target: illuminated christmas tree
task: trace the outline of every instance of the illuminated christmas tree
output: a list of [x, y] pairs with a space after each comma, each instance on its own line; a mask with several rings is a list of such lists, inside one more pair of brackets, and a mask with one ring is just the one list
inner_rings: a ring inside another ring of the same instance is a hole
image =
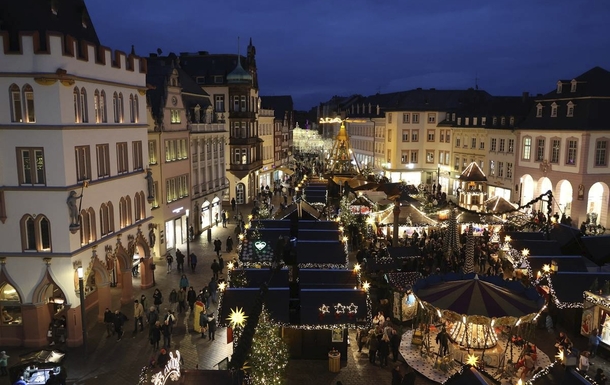
[[289, 357], [287, 345], [282, 339], [279, 334], [279, 328], [271, 323], [269, 313], [263, 308], [259, 320], [252, 342], [252, 346], [248, 363], [251, 368], [251, 381], [252, 385], [280, 385], [284, 383], [284, 376]]
[[448, 228], [445, 237], [444, 236], [443, 252], [446, 258], [450, 260], [459, 256], [459, 233], [457, 221], [457, 213], [455, 209], [451, 209], [448, 224]]
[[474, 241], [473, 228], [470, 224], [467, 235], [467, 240], [465, 252], [465, 261], [463, 269], [464, 274], [474, 273]]

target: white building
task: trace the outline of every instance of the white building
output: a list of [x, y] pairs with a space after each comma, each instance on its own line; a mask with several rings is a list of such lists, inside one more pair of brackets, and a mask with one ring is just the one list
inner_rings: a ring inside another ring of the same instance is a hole
[[[82, 343], [78, 266], [83, 268], [86, 307], [102, 316], [104, 309], [110, 306], [110, 286], [115, 284], [122, 288], [121, 302], [132, 302], [132, 269], [134, 256], [139, 263], [141, 287], [146, 288], [152, 285], [148, 240], [142, 234], [150, 218], [144, 160], [147, 156], [145, 88], [146, 63], [141, 59], [56, 33], [40, 36], [36, 33], [16, 38], [17, 31], [3, 32], [0, 48], [0, 94], [0, 160], [0, 237], [0, 305], [12, 319], [1, 323], [0, 345], [44, 346], [48, 345], [47, 332], [51, 320], [63, 316], [70, 320], [67, 324], [67, 345], [74, 346]], [[50, 19], [62, 21], [55, 26], [68, 26], [71, 20], [65, 20], [63, 10], [72, 0], [50, 7], [44, 3], [38, 12], [47, 12]], [[86, 30], [90, 22], [84, 7], [83, 16], [74, 22]]]

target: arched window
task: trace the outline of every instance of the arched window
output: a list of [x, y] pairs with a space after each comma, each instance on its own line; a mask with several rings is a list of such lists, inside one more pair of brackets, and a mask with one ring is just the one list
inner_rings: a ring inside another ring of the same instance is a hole
[[95, 215], [95, 211], [94, 209], [90, 207], [87, 211], [89, 224], [89, 243], [93, 242], [97, 240], [96, 225]]
[[101, 118], [100, 122], [103, 123], [107, 123], [106, 102], [106, 96], [105, 91], [102, 90], [100, 96], [100, 114]]
[[139, 193], [136, 193], [134, 197], [135, 214], [135, 218], [136, 222], [140, 220], [141, 219], [140, 206], [140, 198]]
[[96, 89], [94, 93], [94, 108], [95, 122], [97, 123], [101, 123], [100, 104], [100, 95], [98, 90]]
[[25, 251], [30, 251], [47, 252], [51, 251], [51, 229], [50, 222], [47, 217], [43, 215], [39, 215], [34, 218], [32, 215], [26, 214], [21, 218], [21, 229], [22, 249]]
[[108, 233], [113, 233], [115, 228], [114, 225], [114, 211], [112, 202], [108, 201], [110, 202], [107, 202], [108, 222]]
[[102, 237], [103, 237], [108, 234], [108, 216], [107, 207], [105, 203], [102, 203], [100, 207], [99, 213], [100, 217], [100, 233]]
[[115, 123], [119, 123], [119, 103], [118, 94], [115, 92], [114, 91], [113, 98], [113, 103], [114, 121]]
[[11, 103], [11, 121], [14, 122], [19, 122], [19, 123], [23, 122], [21, 92], [19, 86], [12, 84], [9, 88], [10, 97]]
[[126, 203], [125, 198], [121, 197], [119, 203], [119, 214], [120, 228], [122, 228], [126, 227], [126, 217], [127, 213], [126, 208]]
[[26, 122], [31, 123], [35, 123], [36, 119], [35, 118], [34, 95], [33, 88], [29, 84], [23, 85], [23, 92], [25, 104], [25, 112]]
[[135, 123], [134, 107], [133, 98], [133, 94], [130, 94], [129, 99], [129, 103], [130, 121], [131, 123]]
[[124, 121], [124, 102], [122, 93], [119, 93], [118, 100], [119, 121], [121, 123], [125, 122]]
[[79, 90], [76, 86], [73, 91], [73, 98], [74, 116], [75, 120], [73, 120], [77, 123], [81, 123], [80, 117], [81, 119], [80, 106], [80, 92]]
[[132, 205], [131, 198], [130, 196], [126, 196], [125, 200], [126, 202], [126, 226], [127, 226], [132, 224]]
[[3, 282], [0, 286], [0, 311], [2, 315], [0, 321], [2, 325], [22, 325], [21, 299], [17, 291], [14, 286], [7, 282]]
[[134, 95], [133, 103], [134, 119], [134, 123], [138, 123], [139, 121], [139, 103], [138, 96], [136, 95]]
[[141, 219], [145, 219], [146, 217], [146, 201], [147, 203], [146, 197], [143, 191], [141, 191], [140, 194], [140, 203]]
[[80, 103], [81, 121], [82, 123], [86, 123], [88, 122], [87, 101], [87, 97], [85, 88], [83, 87], [80, 92]]

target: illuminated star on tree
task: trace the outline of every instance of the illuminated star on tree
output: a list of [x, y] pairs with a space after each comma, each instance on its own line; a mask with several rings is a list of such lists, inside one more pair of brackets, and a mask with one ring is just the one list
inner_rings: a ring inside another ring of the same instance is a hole
[[231, 327], [236, 328], [234, 327], [240, 326], [238, 327], [243, 327], [245, 322], [248, 317], [243, 311], [243, 308], [237, 308], [235, 309], [231, 309], [231, 313], [227, 319], [230, 323]]

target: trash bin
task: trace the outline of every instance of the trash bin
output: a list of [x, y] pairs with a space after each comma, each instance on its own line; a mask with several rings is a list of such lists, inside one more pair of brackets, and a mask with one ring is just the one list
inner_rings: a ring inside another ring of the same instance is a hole
[[341, 354], [338, 352], [331, 352], [328, 354], [329, 362], [329, 371], [335, 373], [340, 372], [341, 364], [340, 365], [340, 360]]

